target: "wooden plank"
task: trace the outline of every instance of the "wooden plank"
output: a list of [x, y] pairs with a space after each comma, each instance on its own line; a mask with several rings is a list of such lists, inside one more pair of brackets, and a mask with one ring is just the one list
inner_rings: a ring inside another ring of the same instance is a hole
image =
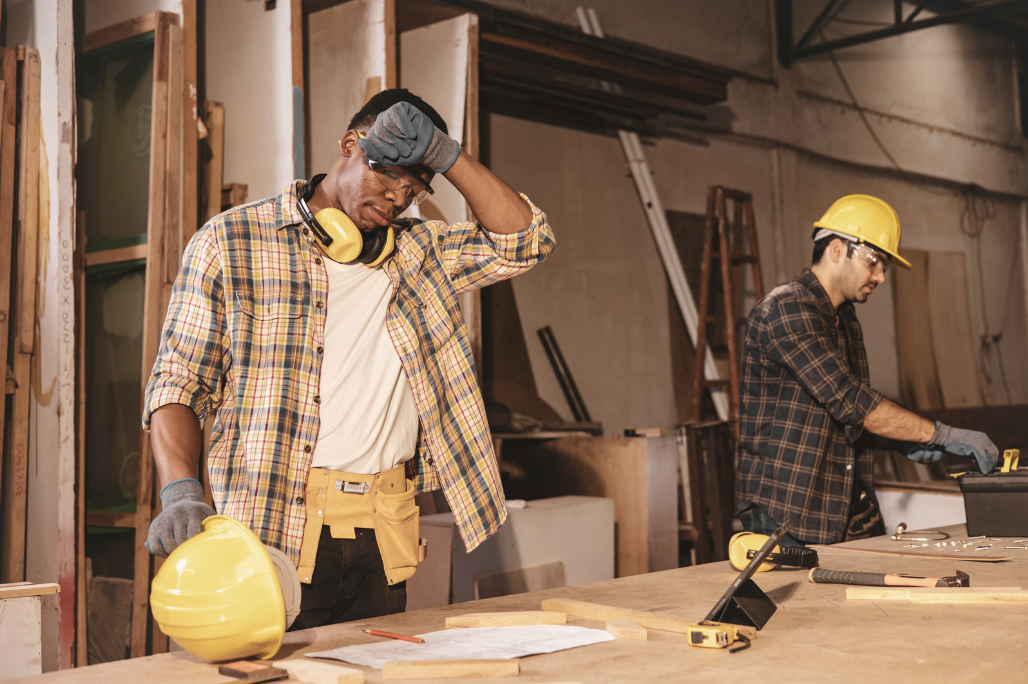
[[84, 263], [86, 267], [141, 259], [145, 259], [148, 254], [148, 246], [144, 244], [94, 252], [84, 253]]
[[647, 628], [684, 634], [688, 632], [688, 627], [696, 622], [696, 620], [658, 614], [566, 598], [555, 598], [542, 600], [542, 609], [546, 611], [558, 611], [577, 617], [607, 623], [626, 618], [643, 627]]
[[446, 617], [445, 623], [446, 629], [455, 628], [494, 627], [534, 625], [566, 625], [566, 614], [561, 612], [541, 611], [517, 611], [515, 612], [481, 613], [470, 613], [462, 615]]
[[240, 205], [245, 203], [248, 193], [248, 185], [241, 183], [227, 183], [222, 186], [221, 195], [221, 205], [220, 210], [223, 211]]
[[[15, 193], [18, 94], [16, 89], [17, 77], [17, 50], [2, 48], [0, 52], [0, 78], [6, 85], [0, 110], [0, 360], [7, 360], [9, 339], [11, 279]], [[8, 581], [24, 580], [27, 488], [27, 450], [21, 453], [8, 451], [12, 460], [9, 470], [8, 495], [5, 503], [4, 560], [4, 578]], [[5, 434], [5, 417], [0, 417], [0, 436]]]
[[396, 0], [381, 0], [383, 4], [384, 19], [383, 26], [385, 37], [385, 54], [384, 58], [385, 84], [386, 89], [396, 88], [398, 84], [397, 64], [398, 36], [396, 29]]
[[16, 586], [9, 586], [0, 588], [0, 599], [6, 599], [33, 596], [40, 596], [58, 593], [60, 592], [60, 585], [56, 583], [28, 584], [20, 584]]
[[314, 661], [310, 659], [303, 658], [299, 659], [276, 661], [273, 666], [287, 671], [290, 675], [290, 679], [303, 681], [309, 684], [364, 684], [365, 679], [364, 671], [334, 663]]
[[630, 618], [620, 618], [606, 623], [606, 630], [609, 634], [617, 639], [644, 641], [648, 640], [648, 631]]
[[969, 589], [962, 592], [946, 593], [915, 593], [911, 595], [910, 602], [914, 604], [945, 604], [950, 605], [961, 604], [1004, 603], [1023, 604], [1028, 603], [1028, 592], [1023, 591], [1017, 592], [995, 592], [987, 590], [979, 590]]
[[[34, 49], [20, 47], [22, 77], [21, 108], [22, 114], [19, 129], [18, 209], [16, 242], [17, 278], [11, 304], [11, 315], [15, 328], [12, 340], [13, 372], [15, 387], [11, 407], [10, 445], [9, 450], [20, 479], [26, 474], [23, 464], [27, 465], [29, 450], [31, 389], [31, 371], [35, 332], [37, 252], [39, 227], [40, 132], [40, 80], [41, 74], [39, 52]], [[21, 516], [26, 514], [21, 507]], [[19, 545], [24, 548], [24, 540]]]
[[[86, 345], [85, 341], [86, 297], [85, 255], [86, 233], [85, 213], [80, 211], [77, 216], [73, 272], [75, 287], [76, 321], [75, 329], [76, 337], [76, 468], [75, 485], [76, 507], [76, 597], [75, 666], [80, 668], [88, 664], [88, 626], [86, 572], [85, 529], [87, 524], [85, 503], [86, 497], [85, 475], [86, 469], [85, 451], [86, 421]], [[133, 517], [131, 526], [135, 526]]]
[[197, 79], [197, 0], [182, 0], [182, 52], [183, 78], [182, 101], [182, 215], [181, 242], [177, 251], [183, 254], [186, 245], [198, 229], [199, 207], [199, 154], [198, 125], [199, 121]]
[[980, 588], [958, 587], [924, 588], [898, 587], [873, 587], [851, 586], [846, 588], [846, 599], [851, 600], [910, 600], [913, 595], [931, 593], [935, 594], [972, 593], [1000, 593], [1021, 592], [1021, 587], [994, 587]]
[[914, 268], [910, 270], [895, 268], [894, 299], [898, 363], [900, 378], [901, 397], [909, 408], [917, 411], [942, 408], [943, 403], [932, 338], [932, 333], [929, 315], [929, 292], [927, 283], [928, 267], [928, 252], [923, 250], [905, 250], [904, 255]]
[[[171, 16], [161, 12], [155, 34], [152, 104], [147, 261], [144, 290], [144, 319], [142, 347], [142, 395], [158, 350], [161, 320], [159, 312], [163, 290], [163, 268], [166, 197], [165, 179], [168, 137], [168, 93], [171, 64]], [[150, 450], [149, 434], [140, 427], [140, 454], [137, 491], [134, 560], [134, 581], [131, 640], [131, 656], [136, 657], [146, 655], [150, 566], [151, 557], [145, 546], [152, 515], [153, 487], [153, 459]]]
[[0, 674], [5, 680], [42, 674], [41, 619], [41, 603], [39, 597], [24, 597], [14, 599], [0, 600], [0, 643], [4, 644], [0, 651]]
[[508, 660], [461, 660], [386, 662], [383, 668], [383, 680], [393, 680], [502, 677], [517, 676], [520, 672], [520, 662], [517, 658]]
[[158, 12], [154, 12], [109, 26], [94, 32], [88, 33], [83, 36], [81, 44], [84, 53], [114, 44], [144, 34], [154, 32], [157, 26]]
[[204, 120], [209, 134], [205, 138], [210, 154], [205, 159], [203, 167], [203, 210], [201, 217], [203, 221], [207, 221], [221, 212], [221, 190], [223, 186], [224, 134], [224, 108], [221, 103], [209, 101], [204, 103]]
[[945, 408], [952, 408], [983, 405], [983, 398], [979, 384], [979, 370], [970, 307], [965, 253], [961, 252], [933, 252], [928, 253], [927, 289], [930, 294], [928, 304], [933, 346], [937, 367], [945, 372], [938, 372], [939, 384]]

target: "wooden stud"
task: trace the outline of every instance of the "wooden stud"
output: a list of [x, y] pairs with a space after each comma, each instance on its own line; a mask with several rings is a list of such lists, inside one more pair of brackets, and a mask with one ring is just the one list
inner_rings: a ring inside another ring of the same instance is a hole
[[148, 248], [145, 244], [87, 253], [82, 254], [85, 267], [143, 259], [147, 258]]
[[543, 610], [556, 611], [561, 611], [569, 615], [602, 622], [612, 622], [623, 618], [627, 618], [646, 628], [686, 634], [690, 625], [695, 624], [696, 620], [682, 618], [594, 603], [570, 599], [545, 599], [542, 603]]
[[[76, 317], [76, 443], [76, 538], [77, 542], [76, 557], [76, 667], [82, 667], [88, 665], [88, 637], [86, 568], [85, 530], [87, 523], [85, 504], [85, 472], [86, 468], [85, 449], [86, 422], [85, 418], [87, 397], [85, 380], [86, 362], [85, 326], [86, 318], [86, 267], [85, 258], [86, 228], [85, 213], [80, 211], [77, 216], [74, 270]], [[130, 518], [130, 527], [134, 527], [134, 515], [124, 514]]]
[[[168, 95], [170, 71], [172, 15], [160, 12], [155, 33], [152, 106], [147, 261], [144, 290], [144, 323], [142, 349], [142, 395], [157, 354], [162, 319], [158, 313], [163, 295], [166, 205], [165, 181], [168, 138]], [[144, 546], [152, 516], [153, 486], [154, 473], [149, 434], [140, 427], [140, 455], [137, 490], [133, 603], [131, 635], [131, 656], [136, 657], [146, 655], [151, 556]]]
[[903, 587], [883, 587], [849, 586], [846, 590], [846, 599], [851, 600], [911, 600], [912, 596], [919, 594], [933, 594], [937, 595], [958, 594], [990, 594], [1022, 592], [1021, 587], [995, 587], [979, 588], [957, 587], [921, 588]]
[[4, 599], [17, 598], [31, 596], [39, 596], [60, 593], [60, 585], [56, 583], [45, 583], [41, 584], [23, 583], [17, 583], [4, 587], [0, 587], [0, 599]]
[[201, 215], [202, 221], [207, 221], [221, 212], [221, 191], [223, 183], [224, 135], [224, 108], [221, 103], [208, 101], [204, 103], [204, 120], [209, 134], [205, 139], [210, 150], [210, 156], [206, 157], [203, 166], [203, 186], [205, 190], [203, 194], [203, 211]]
[[198, 229], [199, 207], [198, 203], [199, 185], [199, 142], [198, 138], [199, 108], [197, 84], [197, 0], [182, 0], [182, 69], [183, 75], [182, 104], [182, 197], [181, 242], [177, 251], [183, 254], [186, 245]]
[[398, 37], [396, 29], [396, 0], [382, 0], [383, 4], [384, 18], [385, 48], [385, 89], [396, 88], [399, 82], [398, 65]]
[[620, 618], [606, 623], [606, 630], [609, 634], [617, 639], [627, 640], [646, 641], [648, 638], [648, 631], [630, 618]]
[[462, 660], [387, 662], [383, 668], [383, 679], [388, 680], [432, 679], [518, 676], [520, 672], [519, 659], [507, 660]]
[[517, 611], [515, 612], [475, 613], [447, 617], [445, 621], [446, 628], [502, 627], [510, 626], [541, 625], [566, 625], [566, 614], [561, 612], [539, 611]]
[[83, 35], [82, 43], [82, 52], [85, 53], [144, 34], [154, 32], [157, 28], [159, 12], [153, 12], [148, 14], [109, 26], [94, 32]]
[[[10, 298], [14, 215], [17, 132], [17, 50], [2, 48], [0, 52], [0, 78], [5, 84], [0, 112], [0, 360], [6, 360], [8, 349], [8, 333], [10, 322]], [[20, 581], [24, 579], [27, 489], [27, 450], [12, 451], [5, 504], [6, 514], [6, 528], [4, 532], [4, 576], [7, 581]], [[0, 435], [4, 435], [4, 417], [0, 417]]]

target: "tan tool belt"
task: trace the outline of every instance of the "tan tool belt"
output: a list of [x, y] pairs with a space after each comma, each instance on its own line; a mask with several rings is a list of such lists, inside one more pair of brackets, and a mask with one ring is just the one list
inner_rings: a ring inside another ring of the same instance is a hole
[[402, 464], [379, 474], [369, 475], [315, 468], [309, 471], [306, 490], [306, 521], [301, 545], [300, 562], [297, 570], [301, 583], [311, 584], [322, 527], [328, 525], [333, 538], [355, 539], [355, 528], [374, 529], [387, 580], [390, 585], [402, 582], [414, 575], [419, 560], [423, 560], [427, 550], [419, 541], [419, 508], [414, 504], [415, 489], [412, 481], [405, 479], [405, 466]]

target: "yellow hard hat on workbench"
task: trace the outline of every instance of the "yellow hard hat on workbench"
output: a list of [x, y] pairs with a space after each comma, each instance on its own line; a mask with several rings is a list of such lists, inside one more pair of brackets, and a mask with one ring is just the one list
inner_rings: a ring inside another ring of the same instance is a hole
[[819, 221], [814, 222], [814, 240], [820, 239], [822, 230], [854, 238], [859, 242], [864, 242], [890, 255], [894, 260], [905, 268], [912, 269], [912, 265], [898, 254], [901, 232], [899, 217], [893, 208], [886, 202], [876, 197], [862, 194], [855, 194], [845, 196], [834, 202]]
[[154, 617], [162, 631], [190, 654], [214, 661], [251, 657], [270, 658], [278, 651], [288, 625], [299, 611], [299, 582], [293, 564], [278, 550], [264, 545], [252, 530], [231, 517], [216, 515], [203, 520], [203, 531], [180, 544], [166, 559], [152, 583], [150, 600]]

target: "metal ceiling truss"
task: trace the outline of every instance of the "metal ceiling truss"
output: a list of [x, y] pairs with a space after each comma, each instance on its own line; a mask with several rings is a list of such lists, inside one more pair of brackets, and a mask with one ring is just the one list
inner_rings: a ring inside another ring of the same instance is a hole
[[[1023, 20], [1015, 22], [1016, 27], [1028, 19], [1028, 2], [1024, 0], [987, 0], [977, 3], [931, 0], [918, 0], [914, 2], [893, 1], [893, 24], [889, 26], [836, 39], [814, 43], [814, 39], [833, 18], [833, 12], [848, 4], [848, 0], [828, 0], [811, 25], [794, 45], [792, 0], [777, 0], [775, 5], [779, 60], [787, 68], [800, 59], [940, 25], [973, 23], [1021, 40], [1025, 40], [1026, 34], [1020, 31], [1011, 33], [1009, 24], [1001, 25], [1006, 21], [1019, 17]], [[917, 19], [926, 9], [936, 14], [932, 17]]]

